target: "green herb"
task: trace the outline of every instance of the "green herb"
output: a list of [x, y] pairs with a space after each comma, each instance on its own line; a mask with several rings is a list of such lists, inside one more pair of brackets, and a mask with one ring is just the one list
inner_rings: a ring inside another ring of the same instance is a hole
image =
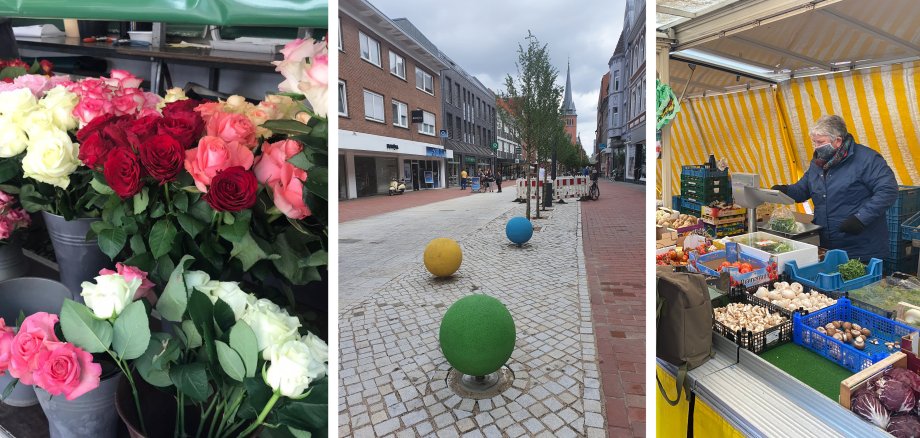
[[844, 281], [848, 281], [866, 275], [866, 265], [855, 259], [851, 259], [846, 263], [842, 264], [837, 267], [842, 276]]
[[793, 218], [774, 218], [770, 220], [770, 228], [774, 231], [790, 234], [794, 234], [796, 227], [796, 220]]
[[774, 254], [779, 254], [792, 251], [794, 250], [794, 248], [791, 244], [783, 242], [782, 242], [774, 248], [773, 253]]

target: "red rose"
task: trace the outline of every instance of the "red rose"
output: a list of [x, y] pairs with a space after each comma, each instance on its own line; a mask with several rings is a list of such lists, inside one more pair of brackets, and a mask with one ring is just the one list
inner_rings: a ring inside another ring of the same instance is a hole
[[78, 158], [88, 167], [92, 169], [96, 169], [104, 163], [110, 149], [106, 143], [102, 139], [100, 132], [93, 132], [93, 133], [80, 144]]
[[102, 140], [106, 143], [109, 148], [125, 147], [130, 148], [132, 143], [129, 140], [127, 130], [133, 121], [133, 117], [129, 116], [120, 116], [114, 118], [100, 130]]
[[137, 147], [144, 142], [157, 133], [157, 123], [160, 118], [159, 116], [151, 114], [137, 119], [129, 123], [126, 128], [128, 140], [133, 145]]
[[138, 157], [130, 148], [124, 147], [120, 147], [110, 151], [104, 165], [104, 175], [108, 184], [120, 198], [125, 199], [131, 197], [140, 191], [141, 187], [141, 166]]
[[111, 114], [103, 114], [92, 119], [92, 121], [79, 130], [76, 135], [79, 142], [84, 142], [86, 138], [105, 127], [115, 116]]
[[143, 165], [149, 174], [159, 181], [161, 185], [167, 182], [175, 179], [177, 175], [183, 167], [185, 155], [185, 149], [172, 137], [165, 135], [155, 135], [139, 145], [140, 160]]
[[255, 204], [258, 185], [255, 175], [241, 166], [234, 166], [221, 171], [212, 179], [208, 192], [203, 196], [208, 203], [215, 211], [224, 211], [237, 212], [251, 207]]
[[186, 99], [173, 102], [166, 104], [162, 111], [162, 114], [167, 117], [171, 117], [174, 113], [189, 112], [194, 113], [194, 109], [202, 102], [194, 99]]
[[157, 133], [170, 136], [177, 140], [185, 149], [193, 147], [201, 135], [203, 128], [203, 122], [197, 113], [179, 112], [169, 117], [164, 117], [157, 122]]
[[50, 76], [52, 73], [53, 67], [54, 65], [51, 61], [44, 59], [39, 62], [41, 69], [41, 70], [45, 75]]

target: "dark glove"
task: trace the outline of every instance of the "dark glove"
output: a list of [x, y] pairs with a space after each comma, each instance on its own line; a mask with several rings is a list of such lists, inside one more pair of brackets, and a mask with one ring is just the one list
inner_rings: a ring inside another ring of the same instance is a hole
[[786, 185], [775, 185], [771, 187], [771, 190], [776, 190], [782, 192], [783, 194], [787, 194], [788, 186]]
[[864, 230], [865, 226], [855, 215], [851, 215], [845, 220], [840, 224], [839, 231], [849, 234], [859, 234]]

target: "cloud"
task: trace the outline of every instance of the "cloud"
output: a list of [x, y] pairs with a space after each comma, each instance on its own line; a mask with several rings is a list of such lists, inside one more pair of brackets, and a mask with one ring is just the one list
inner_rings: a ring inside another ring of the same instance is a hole
[[529, 29], [543, 44], [548, 44], [550, 60], [558, 71], [560, 85], [564, 85], [567, 61], [571, 63], [573, 94], [578, 115], [578, 130], [586, 150], [593, 150], [596, 122], [596, 108], [601, 76], [608, 71], [607, 63], [613, 52], [622, 28], [625, 0], [583, 0], [576, 2], [553, 2], [525, 0], [466, 0], [462, 2], [445, 2], [434, 4], [421, 0], [369, 0], [372, 4], [390, 18], [407, 18], [436, 45], [464, 69], [477, 77], [485, 85], [495, 91], [504, 90], [504, 78], [509, 74], [517, 76], [516, 60], [519, 45], [523, 43]]

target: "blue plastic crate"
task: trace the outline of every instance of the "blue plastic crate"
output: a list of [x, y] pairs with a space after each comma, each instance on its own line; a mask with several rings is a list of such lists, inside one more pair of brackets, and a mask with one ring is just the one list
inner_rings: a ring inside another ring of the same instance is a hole
[[[900, 342], [900, 338], [917, 330], [909, 326], [875, 314], [851, 305], [850, 300], [842, 297], [836, 304], [803, 316], [797, 313], [793, 315], [793, 342], [807, 348], [855, 373], [864, 369], [896, 352], [898, 348], [889, 350], [884, 342]], [[878, 344], [866, 341], [864, 351], [819, 332], [816, 329], [834, 321], [844, 321], [854, 323], [870, 330], [869, 340], [878, 339]]]
[[681, 199], [680, 195], [674, 195], [676, 196], [672, 196], [672, 204], [671, 208], [675, 210], [679, 210], [681, 205]]
[[909, 217], [914, 214], [920, 212], [920, 187], [916, 186], [899, 186], [898, 196], [894, 204], [887, 210], [887, 216], [891, 222], [895, 217]]
[[920, 213], [917, 213], [906, 221], [901, 225], [902, 239], [907, 240], [920, 240]]
[[680, 210], [682, 213], [695, 215], [699, 218], [701, 215], [701, 209], [702, 205], [698, 203], [691, 201], [687, 199], [681, 198], [681, 206]]
[[728, 170], [710, 170], [708, 165], [683, 165], [681, 174], [702, 178], [716, 178], [728, 176]]
[[732, 284], [736, 283], [748, 287], [761, 284], [777, 279], [775, 261], [769, 270], [766, 263], [741, 252], [737, 243], [728, 242], [725, 249], [701, 255], [694, 251], [690, 253], [688, 268], [691, 272], [697, 272], [708, 276], [717, 277], [721, 274], [717, 271], [709, 268], [703, 263], [724, 258], [730, 263], [738, 261], [751, 264], [754, 270], [748, 273], [742, 274], [734, 267], [724, 268], [730, 275]]
[[821, 291], [832, 292], [847, 291], [866, 286], [881, 279], [883, 272], [883, 260], [872, 258], [866, 268], [867, 274], [861, 277], [844, 282], [838, 270], [838, 265], [846, 263], [849, 259], [845, 250], [831, 250], [826, 253], [823, 262], [807, 266], [799, 267], [794, 260], [786, 263], [783, 273], [788, 275], [791, 281], [795, 281]]

